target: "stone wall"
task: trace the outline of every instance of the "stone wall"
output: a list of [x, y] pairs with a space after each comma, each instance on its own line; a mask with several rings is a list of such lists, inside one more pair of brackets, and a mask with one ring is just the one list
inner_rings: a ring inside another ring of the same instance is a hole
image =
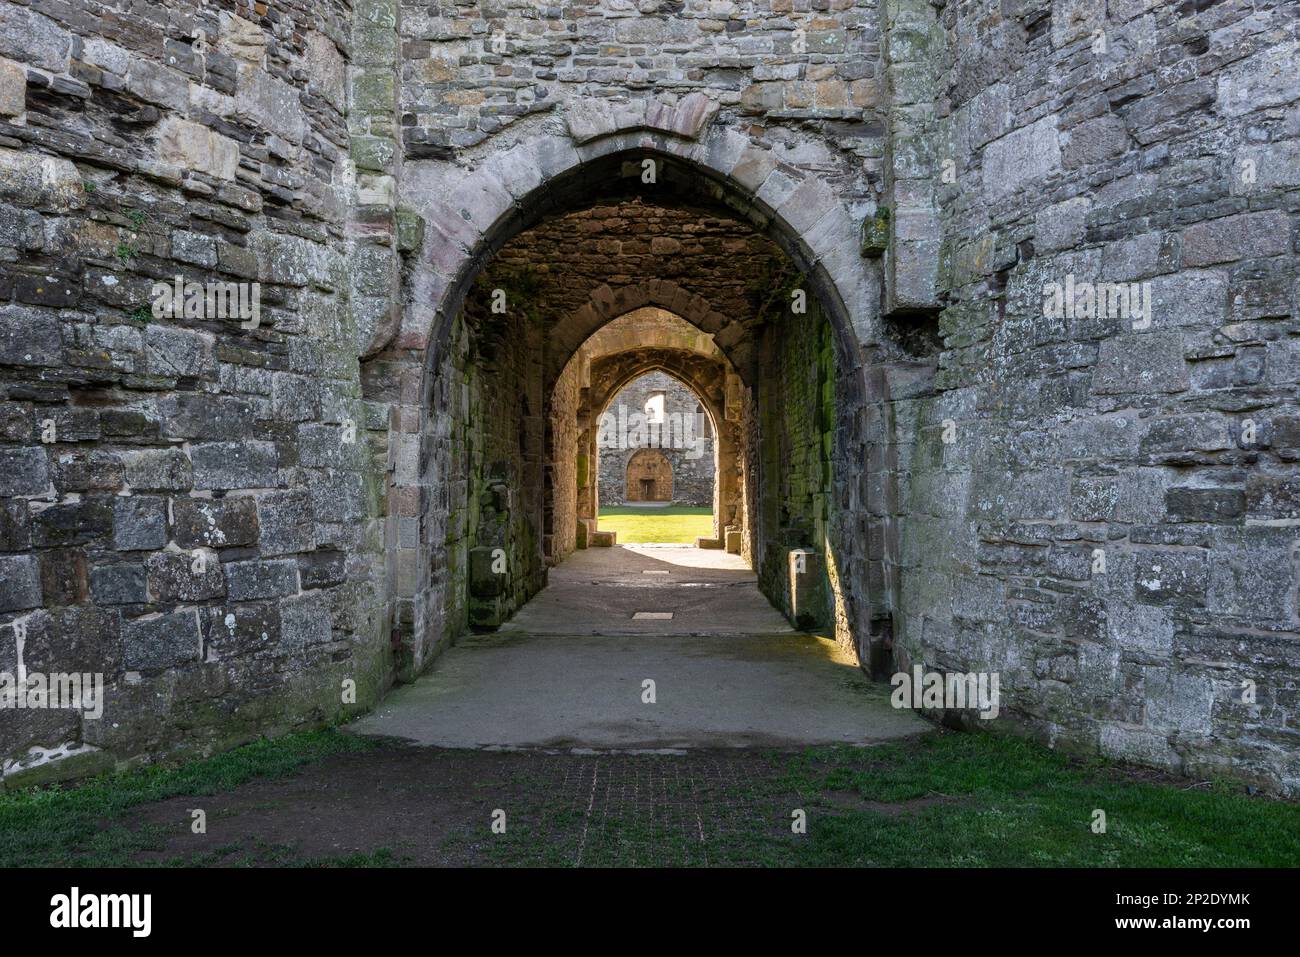
[[522, 1], [444, 3], [415, 1], [401, 3], [403, 137], [407, 158], [450, 158], [456, 151], [476, 147], [525, 119], [548, 112], [568, 100], [594, 98], [626, 101], [705, 90], [725, 109], [789, 122], [826, 121], [839, 124], [833, 135], [857, 141], [870, 132], [851, 127], [880, 103], [877, 63], [879, 30], [875, 3], [862, 0], [644, 0], [590, 0], [549, 6]]
[[[468, 575], [456, 576], [462, 581], [468, 579], [468, 625], [492, 628], [502, 623], [545, 584], [543, 537], [545, 510], [546, 413], [540, 356], [543, 331], [525, 287], [513, 283], [490, 288], [491, 277], [485, 277], [478, 294], [467, 302], [464, 329], [468, 346], [462, 371], [468, 394], [466, 468], [466, 484], [465, 538], [469, 545]], [[503, 314], [491, 312], [489, 288], [504, 290]]]
[[[1177, 4], [1135, 0], [1059, 0], [997, 7], [947, 3], [938, 16], [938, 116], [921, 155], [937, 183], [943, 242], [939, 280], [949, 304], [940, 315], [933, 395], [902, 381], [892, 406], [902, 513], [897, 620], [901, 658], [945, 669], [1001, 671], [1004, 712], [1056, 745], [1204, 774], [1226, 772], [1271, 786], [1300, 787], [1297, 674], [1297, 385], [1300, 381], [1296, 225], [1300, 199], [1300, 87], [1292, 3]], [[1052, 309], [1053, 286], [1132, 283], [1152, 308], [1142, 317], [1092, 307], [1080, 291], [1075, 310]]]
[[[834, 628], [837, 606], [845, 600], [831, 589], [827, 571], [836, 560], [852, 568], [858, 544], [833, 534], [833, 522], [850, 517], [833, 515], [832, 484], [832, 453], [836, 430], [834, 357], [829, 325], [815, 302], [807, 313], [796, 314], [784, 309], [766, 328], [759, 381], [768, 384], [756, 393], [756, 412], [748, 438], [756, 453], [754, 477], [757, 533], [754, 562], [762, 592], [800, 628]], [[793, 573], [789, 557], [794, 549], [808, 550]], [[853, 647], [847, 634], [836, 637]]]
[[[1296, 220], [1300, 194], [1294, 5], [1284, 1], [1028, 0], [998, 4], [929, 0], [589, 0], [549, 7], [525, 2], [82, 2], [0, 0], [0, 671], [102, 670], [110, 689], [103, 721], [64, 712], [0, 710], [6, 783], [236, 742], [268, 730], [335, 719], [374, 702], [392, 679], [414, 677], [460, 631], [510, 613], [580, 539], [590, 369], [564, 370], [594, 332], [643, 307], [665, 310], [694, 325], [708, 347], [661, 343], [719, 422], [718, 531], [731, 524], [776, 602], [820, 601], [817, 617], [870, 666], [999, 671], [1007, 719], [1057, 745], [1296, 790], [1297, 739], [1298, 304]], [[175, 280], [259, 283], [259, 317], [153, 313], [154, 285]], [[1132, 284], [1150, 315], [1098, 309], [1072, 293], [1102, 282]], [[815, 555], [816, 589], [790, 579], [799, 546]], [[599, 373], [658, 368], [628, 354]], [[787, 294], [803, 288], [810, 312], [790, 314]]]
[[[376, 701], [389, 672], [383, 603], [379, 468], [388, 422], [362, 402], [357, 359], [367, 339], [353, 312], [348, 228], [355, 200], [344, 111], [352, 22], [347, 4], [290, 2], [268, 9], [260, 4], [0, 3], [0, 576], [0, 672], [100, 672], [106, 684], [104, 714], [97, 721], [70, 710], [0, 710], [0, 752], [7, 786], [169, 752], [227, 747], [266, 731], [333, 720]], [[161, 312], [155, 283], [189, 282], [259, 283], [260, 314], [222, 314], [209, 306]]]
[[[628, 421], [633, 414], [642, 414], [646, 401], [656, 393], [663, 393], [665, 420], [680, 423], [690, 419], [690, 439], [700, 439], [688, 449], [672, 438], [683, 435], [674, 426], [672, 431], [657, 428], [650, 433], [650, 445], [661, 453], [670, 468], [671, 495], [663, 501], [698, 507], [712, 507], [714, 498], [715, 452], [709, 416], [697, 410], [702, 408], [700, 398], [680, 382], [665, 373], [651, 373], [636, 380], [621, 390], [605, 411], [619, 422]], [[628, 493], [628, 465], [638, 450], [634, 448], [599, 447], [599, 500], [602, 505], [619, 505], [632, 503]]]

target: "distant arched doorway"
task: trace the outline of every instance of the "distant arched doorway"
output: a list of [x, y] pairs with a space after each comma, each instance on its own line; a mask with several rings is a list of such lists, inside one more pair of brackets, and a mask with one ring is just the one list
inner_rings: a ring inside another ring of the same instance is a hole
[[673, 473], [672, 466], [665, 455], [654, 449], [644, 449], [635, 453], [629, 460], [627, 467], [625, 500], [631, 502], [671, 502], [673, 493]]

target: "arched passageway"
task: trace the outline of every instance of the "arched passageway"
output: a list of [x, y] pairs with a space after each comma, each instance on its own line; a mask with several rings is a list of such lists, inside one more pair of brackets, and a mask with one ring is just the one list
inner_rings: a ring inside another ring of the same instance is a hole
[[[390, 498], [413, 515], [396, 520], [394, 639], [403, 673], [416, 674], [437, 648], [466, 629], [497, 628], [546, 585], [549, 570], [576, 550], [605, 544], [595, 522], [597, 412], [631, 379], [658, 370], [678, 378], [696, 393], [716, 436], [715, 547], [733, 552], [755, 571], [761, 592], [800, 627], [823, 629], [856, 655], [859, 649], [852, 622], [867, 590], [838, 580], [837, 564], [866, 554], [852, 515], [862, 504], [856, 475], [835, 467], [835, 456], [861, 454], [859, 347], [834, 270], [845, 270], [841, 248], [828, 246], [837, 216], [821, 191], [816, 222], [802, 222], [803, 207], [782, 201], [783, 215], [741, 181], [683, 157], [663, 137], [643, 136], [636, 146], [593, 143], [590, 156], [541, 180], [494, 216], [476, 215], [472, 202], [448, 220], [441, 193], [412, 192], [427, 205], [426, 266], [412, 272], [412, 302], [396, 342], [421, 362], [417, 431], [397, 437], [416, 446], [415, 467], [396, 478]], [[409, 551], [402, 547], [407, 528], [418, 536]]]
[[[649, 442], [668, 447], [666, 454], [691, 476], [690, 504], [710, 505], [713, 517], [710, 539], [721, 542], [728, 526], [738, 527], [743, 511], [740, 500], [742, 477], [740, 450], [742, 409], [735, 402], [741, 391], [733, 366], [708, 335], [675, 314], [660, 308], [642, 307], [612, 321], [586, 340], [566, 366], [556, 390], [562, 395], [575, 379], [587, 384], [579, 390], [577, 456], [591, 465], [589, 481], [579, 483], [576, 503], [578, 531], [576, 547], [583, 548], [589, 540], [607, 540], [595, 534], [599, 503], [611, 504], [624, 496], [624, 480], [615, 474], [625, 469], [636, 448]], [[643, 406], [658, 392], [674, 394], [663, 423], [655, 426]], [[732, 387], [733, 406], [726, 409], [728, 382]], [[644, 392], [634, 391], [637, 383], [647, 383]], [[566, 449], [555, 449], [556, 456], [568, 454]]]

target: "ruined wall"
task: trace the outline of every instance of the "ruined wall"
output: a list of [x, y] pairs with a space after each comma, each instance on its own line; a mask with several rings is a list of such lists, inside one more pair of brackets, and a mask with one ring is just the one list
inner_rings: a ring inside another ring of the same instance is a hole
[[[893, 402], [903, 511], [899, 616], [902, 658], [942, 668], [1001, 672], [1003, 711], [1056, 744], [1201, 774], [1224, 771], [1274, 787], [1300, 787], [1297, 672], [1297, 384], [1300, 380], [1295, 236], [1300, 197], [1300, 96], [1293, 4], [1283, 2], [1188, 4], [1132, 0], [1061, 0], [998, 6], [949, 2], [941, 9], [936, 134], [925, 157], [936, 179], [943, 229], [940, 281], [951, 303], [941, 314], [933, 396], [900, 389]], [[1128, 284], [1151, 308], [1145, 316], [1092, 307], [1079, 289], [1100, 282]], [[1055, 309], [1052, 284], [1078, 292], [1074, 310]]]
[[[664, 393], [664, 417], [674, 416], [677, 424], [689, 419], [690, 437], [702, 440], [686, 449], [676, 438], [683, 435], [676, 424], [653, 429], [650, 434], [651, 445], [665, 457], [671, 470], [671, 501], [677, 504], [712, 508], [714, 497], [715, 454], [711, 427], [698, 425], [696, 409], [701, 405], [699, 398], [676, 379], [663, 373], [652, 373], [636, 380], [620, 391], [605, 411], [620, 422], [636, 413], [642, 413], [646, 402], [654, 393]], [[599, 448], [599, 500], [602, 506], [629, 504], [627, 483], [628, 465], [637, 448]]]
[[[788, 547], [806, 543], [824, 559], [824, 617], [854, 649], [885, 650], [891, 615], [897, 664], [1002, 672], [1003, 714], [1058, 744], [1198, 772], [1226, 769], [1269, 786], [1297, 787], [1297, 322], [1296, 227], [1300, 132], [1293, 5], [1279, 0], [1185, 4], [1153, 0], [596, 2], [541, 6], [527, 2], [117, 3], [0, 3], [0, 672], [103, 669], [110, 693], [103, 721], [64, 711], [0, 711], [6, 782], [186, 748], [215, 748], [266, 730], [346, 714], [340, 684], [355, 679], [361, 708], [396, 674], [409, 678], [478, 614], [506, 614], [544, 580], [544, 556], [568, 549], [567, 497], [548, 513], [545, 488], [569, 487], [567, 427], [547, 436], [548, 390], [591, 331], [625, 310], [651, 304], [690, 319], [732, 362], [724, 408], [736, 414], [745, 551], [780, 604], [791, 596]], [[536, 244], [505, 248], [504, 264], [541, 270], [534, 303], [567, 321], [552, 340], [515, 313], [495, 319], [469, 285], [527, 216]], [[152, 313], [153, 283], [181, 279], [260, 283], [260, 317]], [[1044, 309], [1045, 291], [1131, 283], [1150, 314]], [[786, 293], [785, 256], [802, 267], [815, 327], [764, 328], [769, 297]], [[659, 191], [634, 187], [643, 151], [659, 157]], [[506, 550], [507, 577], [490, 569], [493, 547]], [[491, 578], [501, 594], [473, 595], [472, 580]]]
[[[7, 786], [169, 752], [224, 747], [268, 730], [331, 720], [376, 700], [388, 673], [383, 616], [379, 473], [389, 422], [362, 403], [357, 359], [367, 337], [353, 316], [347, 228], [355, 198], [344, 115], [352, 13], [344, 2], [263, 4], [39, 2], [0, 4], [0, 558], [0, 672], [102, 672], [107, 700], [97, 721], [72, 710], [0, 709], [0, 752]], [[224, 313], [192, 296], [193, 309], [159, 313], [154, 285], [181, 282], [260, 283], [260, 315]]]
[[[826, 553], [835, 551], [840, 543], [832, 539], [831, 460], [836, 425], [834, 356], [829, 325], [814, 302], [805, 315], [783, 309], [768, 326], [761, 355], [759, 380], [765, 387], [756, 391], [756, 417], [749, 441], [756, 449], [756, 508], [759, 532], [755, 560], [761, 590], [793, 621], [805, 629], [832, 627], [835, 602], [827, 575]], [[802, 602], [792, 598], [792, 572], [789, 557], [791, 549], [808, 549], [815, 553], [802, 559]]]
[[[500, 625], [546, 583], [543, 545], [547, 414], [541, 364], [543, 329], [528, 291], [510, 277], [488, 275], [467, 300], [463, 327], [468, 345], [463, 371], [468, 398], [465, 408], [467, 447], [465, 536], [469, 546], [468, 581], [468, 624], [479, 628]], [[504, 314], [492, 313], [490, 306], [494, 289], [506, 291]]]

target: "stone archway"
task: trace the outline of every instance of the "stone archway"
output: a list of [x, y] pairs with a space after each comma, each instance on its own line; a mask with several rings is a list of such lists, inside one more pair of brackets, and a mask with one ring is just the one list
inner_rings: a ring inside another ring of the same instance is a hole
[[[458, 592], [457, 577], [474, 559], [453, 497], [468, 491], [444, 483], [461, 469], [466, 454], [453, 422], [466, 411], [456, 363], [464, 348], [452, 334], [472, 284], [509, 242], [566, 211], [589, 208], [605, 188], [614, 197], [637, 189], [636, 170], [654, 170], [654, 201], [670, 208], [715, 208], [769, 242], [795, 265], [831, 331], [837, 423], [817, 425], [837, 438], [814, 443], [845, 457], [863, 457], [864, 432], [857, 418], [865, 392], [861, 372], [863, 343], [876, 341], [879, 282], [873, 266], [858, 255], [854, 216], [821, 178], [783, 161], [781, 154], [732, 130], [706, 130], [707, 123], [660, 127], [664, 115], [619, 117], [611, 128], [587, 135], [571, 123], [567, 136], [545, 131], [470, 168], [435, 162], [406, 170], [402, 196], [423, 222], [422, 252], [411, 262], [406, 311], [385, 355], [400, 356], [403, 403], [394, 410], [391, 452], [396, 465], [389, 489], [389, 571], [395, 631], [409, 673], [417, 673], [441, 643], [452, 636], [468, 599]], [[630, 310], [654, 303], [691, 319], [724, 351], [743, 381], [764, 361], [759, 331], [668, 277], [627, 284], [602, 284], [550, 336], [541, 353], [547, 381], [561, 373], [563, 362], [594, 330]], [[543, 450], [554, 444], [544, 434], [549, 399], [545, 385], [537, 395], [518, 397], [522, 471], [475, 494], [494, 497], [493, 515], [514, 509], [537, 517], [515, 548], [527, 548], [527, 583], [512, 602], [544, 584], [546, 544], [559, 532], [543, 503], [561, 486], [545, 466]], [[849, 531], [865, 520], [839, 517], [866, 507], [854, 483], [816, 494], [818, 515], [793, 536], [763, 534], [785, 515], [779, 508], [760, 515], [756, 501], [744, 500], [746, 550], [772, 568], [784, 568], [783, 551], [793, 539], [828, 553], [827, 563], [866, 561], [865, 543]], [[866, 581], [836, 591], [834, 621], [837, 636], [856, 650], [855, 607], [866, 607]], [[754, 446], [743, 454], [744, 470], [757, 476], [769, 469]], [[776, 593], [787, 591], [782, 569], [766, 584]], [[847, 472], [825, 464], [816, 484]], [[537, 423], [537, 437], [523, 442], [530, 423]], [[741, 399], [757, 421], [752, 394]]]

